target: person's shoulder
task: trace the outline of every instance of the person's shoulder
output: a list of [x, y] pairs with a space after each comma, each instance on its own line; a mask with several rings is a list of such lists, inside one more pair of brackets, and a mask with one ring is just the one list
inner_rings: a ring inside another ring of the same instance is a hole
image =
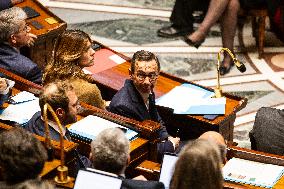
[[44, 124], [42, 120], [41, 119], [41, 112], [39, 111], [38, 113], [37, 111], [27, 123], [25, 127], [25, 129], [29, 130], [30, 132], [34, 132], [34, 130], [37, 130], [44, 126]]
[[163, 189], [165, 188], [163, 183], [156, 181], [148, 181], [136, 180], [128, 179], [124, 179], [122, 183], [122, 185], [121, 189]]
[[273, 116], [276, 116], [280, 114], [283, 114], [284, 112], [283, 110], [269, 107], [262, 107], [257, 111], [257, 115], [255, 116], [260, 117], [260, 116], [263, 117], [272, 118], [273, 120]]
[[0, 11], [3, 10], [7, 9], [12, 6], [12, 1], [10, 0], [1, 0], [0, 3]]

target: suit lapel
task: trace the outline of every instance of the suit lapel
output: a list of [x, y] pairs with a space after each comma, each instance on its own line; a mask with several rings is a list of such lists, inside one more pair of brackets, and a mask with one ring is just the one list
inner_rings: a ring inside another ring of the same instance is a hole
[[134, 110], [141, 120], [147, 120], [151, 119], [151, 117], [147, 108], [140, 94], [136, 88], [131, 80], [127, 80], [126, 84], [128, 85], [127, 87], [129, 96], [131, 99], [132, 103], [135, 108], [135, 110]]

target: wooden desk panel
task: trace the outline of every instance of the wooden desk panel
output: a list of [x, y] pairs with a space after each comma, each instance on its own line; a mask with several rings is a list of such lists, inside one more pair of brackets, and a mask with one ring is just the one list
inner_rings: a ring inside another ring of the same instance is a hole
[[[29, 25], [31, 28], [31, 33], [35, 34], [38, 38], [35, 42], [34, 46], [30, 47], [25, 47], [21, 49], [21, 52], [25, 55], [30, 58], [36, 63], [43, 69], [47, 63], [51, 60], [51, 55], [53, 47], [54, 42], [58, 35], [60, 34], [66, 29], [67, 25], [65, 22], [50, 11], [40, 3], [36, 0], [25, 0], [21, 3], [16, 5], [18, 7], [23, 7], [28, 6], [32, 8], [37, 11], [40, 15], [40, 16], [25, 20]], [[29, 23], [32, 21], [36, 21], [40, 23], [43, 27], [43, 28], [38, 30], [31, 24]], [[54, 18], [57, 22], [58, 23], [50, 24], [44, 20], [47, 18]]]

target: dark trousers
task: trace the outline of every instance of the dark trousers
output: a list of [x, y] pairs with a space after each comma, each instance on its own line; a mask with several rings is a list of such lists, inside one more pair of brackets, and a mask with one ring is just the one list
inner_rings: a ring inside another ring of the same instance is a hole
[[192, 13], [195, 11], [207, 11], [209, 3], [210, 0], [176, 0], [170, 19], [170, 20], [173, 24], [174, 27], [181, 29], [189, 28], [193, 28], [193, 21], [194, 21]]

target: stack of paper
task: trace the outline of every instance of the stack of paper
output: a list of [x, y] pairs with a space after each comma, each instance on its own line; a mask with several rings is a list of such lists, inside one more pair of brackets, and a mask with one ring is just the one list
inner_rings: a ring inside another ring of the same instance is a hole
[[230, 181], [257, 186], [268, 188], [272, 188], [276, 182], [280, 179], [283, 174], [284, 168], [283, 166], [274, 165], [270, 164], [266, 164], [252, 161], [236, 158], [232, 158], [227, 162], [223, 168], [223, 175], [225, 180]]
[[160, 106], [168, 107], [174, 109], [174, 113], [179, 114], [225, 114], [225, 109], [226, 99], [225, 97], [219, 98], [210, 98], [214, 96], [214, 92], [208, 90], [198, 86], [191, 84], [183, 84], [178, 86], [173, 89], [168, 93], [156, 100], [156, 104]]
[[69, 131], [73, 134], [73, 136], [86, 141], [87, 142], [89, 142], [95, 138], [99, 133], [105, 129], [110, 128], [121, 128], [125, 133], [126, 137], [130, 140], [131, 140], [135, 139], [138, 135], [138, 133], [128, 128], [122, 126], [118, 124], [102, 118], [96, 116], [90, 115], [73, 124], [69, 127]]
[[0, 115], [0, 119], [3, 120], [7, 120], [15, 122], [21, 124], [23, 124], [29, 121], [36, 112], [40, 111], [39, 102], [38, 98], [36, 97], [31, 93], [24, 91], [19, 93], [15, 96], [10, 99], [13, 99], [13, 104], [11, 104], [6, 108], [4, 109]]

